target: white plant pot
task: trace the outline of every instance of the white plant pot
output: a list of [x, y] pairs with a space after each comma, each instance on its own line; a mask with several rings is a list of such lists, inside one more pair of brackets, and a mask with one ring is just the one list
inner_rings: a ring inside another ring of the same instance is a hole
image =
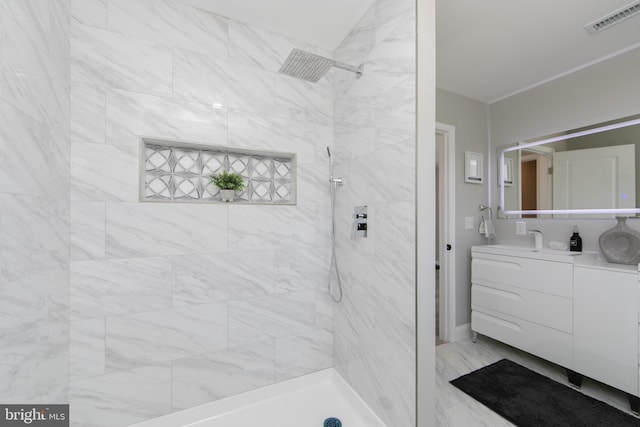
[[226, 202], [233, 202], [235, 197], [235, 190], [221, 189], [220, 191], [221, 201]]

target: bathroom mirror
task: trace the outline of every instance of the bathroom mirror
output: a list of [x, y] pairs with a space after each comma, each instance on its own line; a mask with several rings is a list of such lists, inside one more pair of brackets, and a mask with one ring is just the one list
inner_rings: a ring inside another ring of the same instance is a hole
[[512, 146], [498, 148], [498, 183], [500, 187], [500, 207], [503, 215], [539, 218], [570, 218], [575, 216], [594, 218], [611, 218], [616, 215], [640, 216], [640, 114], [637, 115], [521, 142]]

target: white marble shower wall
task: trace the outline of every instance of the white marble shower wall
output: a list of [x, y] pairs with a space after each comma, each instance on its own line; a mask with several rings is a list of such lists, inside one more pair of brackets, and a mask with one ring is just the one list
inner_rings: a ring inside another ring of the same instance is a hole
[[68, 1], [16, 0], [1, 0], [0, 6], [0, 402], [7, 404], [42, 403], [68, 403], [69, 306], [69, 40]]
[[[326, 291], [329, 232], [328, 161], [324, 147], [333, 143], [333, 94], [330, 80], [313, 85], [276, 73], [293, 46], [317, 51], [311, 46], [170, 0], [71, 0], [71, 299], [70, 400], [75, 426], [121, 426], [179, 410], [321, 369], [332, 365], [332, 310]], [[298, 153], [298, 204], [294, 206], [237, 205], [196, 203], [142, 203], [138, 201], [139, 135], [217, 145]]]
[[[343, 176], [345, 183], [338, 193], [338, 251], [345, 292], [343, 303], [336, 306], [334, 322], [334, 365], [350, 384], [389, 426], [415, 426], [415, 387], [416, 369], [415, 336], [415, 141], [416, 101], [415, 0], [378, 0], [337, 49], [334, 53], [336, 59], [354, 65], [364, 64], [364, 77], [357, 79], [347, 72], [336, 76], [334, 112], [334, 151], [338, 161], [335, 174]], [[349, 239], [353, 207], [367, 205], [369, 212], [369, 238], [353, 241]]]

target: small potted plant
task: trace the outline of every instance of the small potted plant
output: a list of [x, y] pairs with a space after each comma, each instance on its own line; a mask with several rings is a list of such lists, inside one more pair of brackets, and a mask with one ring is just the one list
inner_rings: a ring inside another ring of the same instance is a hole
[[224, 171], [222, 173], [215, 175], [209, 175], [210, 182], [220, 188], [221, 201], [226, 202], [231, 202], [234, 200], [235, 192], [240, 191], [244, 189], [245, 184], [240, 174], [232, 172]]

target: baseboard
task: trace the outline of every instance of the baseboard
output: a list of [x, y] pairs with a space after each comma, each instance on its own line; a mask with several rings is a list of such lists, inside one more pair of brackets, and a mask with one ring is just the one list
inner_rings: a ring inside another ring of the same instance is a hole
[[472, 334], [471, 328], [471, 324], [467, 322], [467, 324], [456, 326], [455, 333], [455, 341], [459, 341], [471, 338]]

